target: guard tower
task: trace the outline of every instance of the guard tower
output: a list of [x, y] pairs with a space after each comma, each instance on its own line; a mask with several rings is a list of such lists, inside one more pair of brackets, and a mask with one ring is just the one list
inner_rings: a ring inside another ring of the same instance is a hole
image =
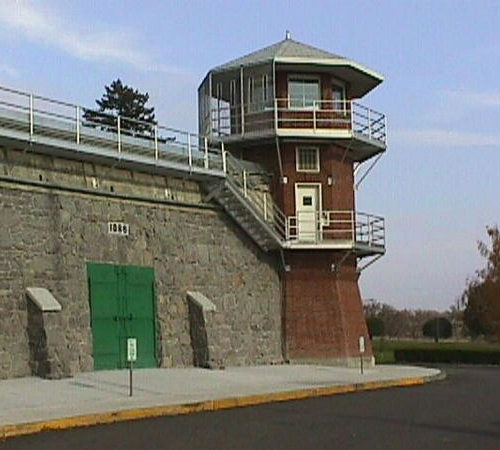
[[[386, 149], [386, 116], [364, 105], [360, 99], [383, 81], [381, 75], [354, 61], [292, 40], [288, 32], [285, 40], [217, 67], [209, 71], [199, 88], [199, 132], [209, 140], [221, 142], [225, 151], [224, 166], [227, 178], [223, 185], [209, 185], [210, 196], [218, 200], [230, 214], [264, 251], [278, 251], [282, 260], [283, 336], [285, 358], [297, 362], [317, 362], [352, 365], [359, 361], [358, 337], [368, 335], [363, 315], [358, 279], [362, 270], [385, 253], [385, 225], [382, 217], [357, 211], [355, 205], [355, 190]], [[364, 356], [369, 363], [373, 361], [371, 347], [368, 342]]]

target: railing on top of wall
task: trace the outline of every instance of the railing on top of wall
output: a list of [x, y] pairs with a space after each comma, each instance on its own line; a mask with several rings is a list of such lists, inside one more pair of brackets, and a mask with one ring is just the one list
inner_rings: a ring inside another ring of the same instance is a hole
[[223, 171], [223, 144], [210, 142], [207, 137], [184, 131], [122, 116], [109, 115], [73, 104], [48, 98], [0, 86], [0, 127], [27, 134], [34, 141], [38, 136], [90, 147], [110, 151], [118, 159], [125, 155], [149, 159], [153, 162], [167, 161], [186, 166], [187, 170], [195, 168]]
[[284, 129], [293, 129], [308, 130], [312, 133], [331, 130], [348, 130], [359, 136], [379, 144], [386, 144], [386, 116], [355, 101], [314, 100], [309, 102], [304, 99], [278, 98], [273, 101], [249, 104], [229, 106], [225, 105], [212, 108], [210, 122], [212, 132], [217, 136], [225, 136], [260, 131]]

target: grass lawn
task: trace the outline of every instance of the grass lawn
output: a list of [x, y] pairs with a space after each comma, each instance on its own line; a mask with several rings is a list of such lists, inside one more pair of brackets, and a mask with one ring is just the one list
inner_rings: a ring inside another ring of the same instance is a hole
[[387, 364], [396, 363], [395, 350], [402, 350], [423, 351], [422, 354], [445, 353], [449, 354], [454, 352], [465, 353], [472, 353], [491, 354], [493, 355], [500, 354], [500, 344], [470, 341], [468, 342], [460, 342], [444, 340], [437, 343], [430, 340], [398, 340], [379, 338], [373, 339], [373, 346], [376, 362], [379, 364]]

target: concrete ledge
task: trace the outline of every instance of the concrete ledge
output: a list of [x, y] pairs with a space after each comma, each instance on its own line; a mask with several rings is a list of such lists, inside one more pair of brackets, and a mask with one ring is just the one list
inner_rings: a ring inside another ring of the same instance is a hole
[[60, 304], [50, 292], [44, 288], [30, 287], [26, 289], [26, 293], [36, 306], [43, 312], [57, 312], [63, 310]]
[[214, 303], [201, 293], [197, 291], [187, 291], [187, 295], [188, 299], [192, 301], [199, 307], [204, 311], [210, 312], [214, 312], [216, 311], [216, 307]]
[[379, 381], [375, 381], [301, 389], [297, 390], [217, 399], [199, 402], [122, 410], [92, 414], [20, 424], [0, 426], [0, 439], [4, 439], [46, 431], [53, 431], [73, 428], [99, 425], [164, 416], [172, 416], [258, 405], [275, 402], [280, 402], [327, 396], [396, 387], [405, 387], [414, 386], [445, 379], [447, 374], [441, 370], [438, 374], [425, 376]]

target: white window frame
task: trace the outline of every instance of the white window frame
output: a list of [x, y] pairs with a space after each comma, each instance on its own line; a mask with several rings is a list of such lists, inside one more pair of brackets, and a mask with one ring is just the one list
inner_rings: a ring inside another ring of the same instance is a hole
[[[320, 154], [319, 147], [311, 146], [297, 146], [296, 149], [296, 171], [302, 173], [319, 173], [320, 171]], [[301, 169], [300, 166], [300, 150], [315, 150], [316, 156], [316, 164], [317, 168], [315, 169]]]
[[[335, 86], [341, 89], [342, 90], [343, 104], [343, 112], [345, 115], [346, 111], [346, 104], [347, 100], [346, 95], [346, 87], [345, 83], [335, 78], [331, 78], [331, 87]], [[333, 98], [333, 88], [332, 91], [332, 101], [334, 101]]]
[[[308, 106], [291, 106], [290, 85], [290, 81], [299, 81], [304, 80], [313, 81], [317, 81], [318, 85], [319, 93], [319, 97], [318, 101], [321, 102], [322, 100], [322, 90], [321, 79], [319, 76], [307, 74], [289, 74], [287, 78], [287, 97], [288, 109], [295, 110], [310, 110], [315, 109], [314, 105]], [[318, 103], [316, 106], [317, 109], [320, 109], [320, 105]]]
[[317, 187], [318, 195], [318, 206], [317, 210], [320, 214], [323, 210], [322, 195], [322, 183], [318, 182], [296, 182], [294, 186], [295, 200], [295, 211], [297, 211], [297, 207], [298, 191], [301, 187]]

